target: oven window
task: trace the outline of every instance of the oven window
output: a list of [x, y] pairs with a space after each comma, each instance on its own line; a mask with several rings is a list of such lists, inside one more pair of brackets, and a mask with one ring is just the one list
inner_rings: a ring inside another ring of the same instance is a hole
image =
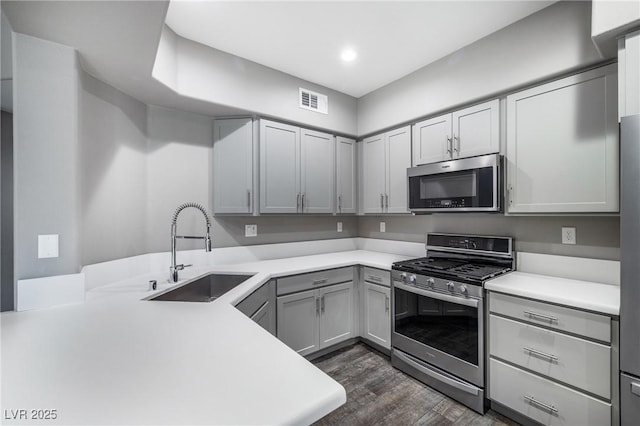
[[442, 301], [396, 288], [394, 289], [395, 327], [394, 331], [416, 341], [441, 351], [475, 365], [478, 365], [478, 309], [449, 302]]
[[476, 197], [476, 173], [472, 171], [458, 174], [454, 173], [442, 175], [436, 175], [424, 176], [420, 178], [420, 199], [427, 199], [456, 198]]

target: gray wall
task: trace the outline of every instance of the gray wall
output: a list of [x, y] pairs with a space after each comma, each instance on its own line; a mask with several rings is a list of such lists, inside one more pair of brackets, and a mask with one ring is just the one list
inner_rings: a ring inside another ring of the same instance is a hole
[[13, 310], [14, 304], [14, 258], [13, 251], [14, 247], [13, 224], [13, 115], [2, 110], [0, 118], [0, 128], [1, 132], [0, 145], [0, 214], [0, 311]]
[[[304, 125], [328, 130], [348, 135], [357, 135], [357, 103], [355, 98], [347, 95], [300, 79], [284, 73], [177, 36], [176, 66], [180, 69], [176, 90], [183, 95], [253, 112], [259, 115], [276, 117]], [[300, 87], [328, 95], [329, 99], [328, 115], [299, 108], [298, 101]], [[208, 71], [203, 76], [203, 70]]]
[[[75, 50], [58, 44], [14, 33], [14, 130], [15, 224], [15, 279], [22, 279], [76, 273], [80, 265], [79, 241], [78, 188], [79, 183], [78, 162], [78, 105], [79, 97], [78, 64]], [[38, 234], [59, 234], [59, 258], [38, 259]]]
[[[495, 214], [435, 214], [433, 215], [405, 216], [367, 216], [359, 218], [357, 234], [361, 237], [424, 242], [426, 232], [435, 232], [510, 236], [515, 238], [515, 250], [520, 251], [549, 254], [619, 260], [620, 254], [620, 240], [619, 217], [615, 216], [590, 217], [584, 216], [543, 217], [539, 216], [518, 217]], [[561, 230], [563, 226], [576, 226], [576, 245], [561, 245]], [[379, 233], [379, 221], [386, 223], [386, 233]]]
[[79, 154], [79, 180], [81, 255], [80, 261], [82, 265], [147, 253], [145, 224], [147, 220], [146, 198], [147, 190], [147, 105], [82, 72], [79, 132], [80, 136]]
[[595, 63], [602, 60], [595, 48], [590, 37], [591, 1], [558, 2], [409, 75], [358, 99], [358, 134], [362, 136], [386, 128], [499, 94]]

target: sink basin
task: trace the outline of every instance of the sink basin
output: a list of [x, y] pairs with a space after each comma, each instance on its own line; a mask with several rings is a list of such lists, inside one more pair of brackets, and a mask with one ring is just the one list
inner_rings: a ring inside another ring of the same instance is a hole
[[221, 274], [212, 273], [171, 290], [149, 299], [155, 301], [177, 301], [200, 302], [210, 302], [214, 300], [252, 277], [254, 275]]

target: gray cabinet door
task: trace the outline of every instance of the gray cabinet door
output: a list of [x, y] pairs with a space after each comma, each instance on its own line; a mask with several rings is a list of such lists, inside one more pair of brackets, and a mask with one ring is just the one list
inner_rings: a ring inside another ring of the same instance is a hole
[[261, 120], [260, 127], [260, 213], [295, 213], [299, 212], [300, 198], [300, 128], [266, 120]]
[[384, 212], [384, 198], [386, 191], [386, 160], [385, 135], [381, 134], [367, 138], [362, 141], [363, 147], [363, 155], [362, 159], [363, 169], [363, 179], [362, 183], [363, 197], [363, 211], [365, 214], [370, 213], [377, 213], [379, 214]]
[[616, 117], [616, 65], [609, 65], [519, 92], [507, 97], [507, 177], [508, 199], [506, 203], [508, 213], [581, 213], [614, 212], [619, 211], [619, 168], [618, 129]]
[[320, 349], [330, 346], [350, 338], [354, 336], [353, 294], [354, 282], [348, 282], [327, 287], [317, 290], [320, 303], [320, 321], [319, 325]]
[[454, 112], [452, 116], [453, 126], [453, 139], [452, 144], [453, 158], [459, 158], [475, 156], [499, 152], [499, 100], [497, 99], [487, 102]]
[[407, 170], [411, 165], [411, 136], [410, 125], [402, 128], [391, 131], [386, 134], [387, 150], [387, 190], [385, 196], [385, 211], [388, 213], [408, 213], [407, 186], [408, 182], [407, 177]]
[[214, 165], [213, 172], [213, 189], [214, 213], [231, 214], [248, 214], [253, 212], [253, 204], [254, 140], [252, 118], [233, 119], [215, 120], [214, 125], [213, 160]]
[[281, 341], [301, 355], [306, 355], [314, 352], [319, 349], [319, 340], [318, 319], [320, 312], [317, 296], [317, 290], [311, 290], [279, 297], [277, 299], [277, 336]]
[[364, 293], [363, 320], [363, 337], [387, 349], [390, 349], [391, 320], [390, 319], [390, 288], [366, 282], [364, 282], [363, 289]]
[[413, 160], [412, 162], [414, 166], [448, 160], [451, 158], [452, 146], [452, 125], [451, 118], [451, 113], [425, 120], [421, 122], [417, 123], [413, 126]]
[[301, 136], [301, 213], [326, 213], [330, 214], [334, 212], [335, 184], [335, 140], [333, 135], [310, 130], [302, 129]]
[[357, 206], [356, 187], [357, 178], [356, 177], [356, 144], [355, 140], [337, 136], [336, 141], [336, 199], [336, 213], [341, 214], [356, 213]]

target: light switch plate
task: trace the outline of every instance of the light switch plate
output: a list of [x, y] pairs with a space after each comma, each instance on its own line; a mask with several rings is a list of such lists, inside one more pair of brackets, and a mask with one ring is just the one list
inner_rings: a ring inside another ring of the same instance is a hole
[[343, 232], [343, 226], [342, 222], [337, 222], [337, 232]]
[[55, 258], [59, 257], [59, 234], [50, 234], [48, 235], [38, 235], [38, 258]]
[[382, 233], [386, 232], [386, 223], [384, 222], [380, 222], [380, 232]]
[[257, 235], [257, 224], [253, 224], [249, 225], [245, 225], [245, 237], [256, 237]]
[[562, 244], [576, 244], [576, 228], [574, 227], [562, 227]]

